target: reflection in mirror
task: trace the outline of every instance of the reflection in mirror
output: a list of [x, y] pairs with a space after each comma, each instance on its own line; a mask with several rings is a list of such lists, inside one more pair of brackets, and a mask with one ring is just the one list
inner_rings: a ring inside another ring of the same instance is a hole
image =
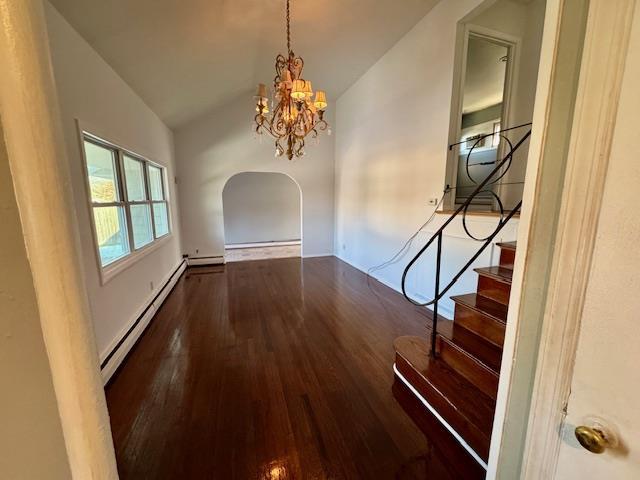
[[[460, 121], [460, 142], [457, 166], [456, 203], [463, 203], [476, 187], [494, 169], [500, 153], [500, 136], [496, 134], [504, 123], [504, 101], [511, 47], [502, 41], [470, 33], [468, 39], [467, 53], [465, 61], [465, 72], [462, 97], [462, 113]], [[479, 193], [474, 199], [473, 204], [492, 206], [494, 196], [488, 191]], [[482, 138], [493, 133], [494, 135]]]

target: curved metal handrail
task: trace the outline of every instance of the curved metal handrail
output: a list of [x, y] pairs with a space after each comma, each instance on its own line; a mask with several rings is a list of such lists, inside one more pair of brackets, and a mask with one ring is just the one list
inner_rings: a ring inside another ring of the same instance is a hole
[[[484, 180], [475, 189], [467, 198], [464, 203], [460, 205], [409, 262], [403, 272], [401, 284], [403, 297], [416, 306], [433, 306], [431, 350], [435, 355], [438, 311], [438, 303], [471, 265], [482, 253], [512, 217], [519, 212], [522, 205], [522, 200], [506, 215], [501, 199], [491, 190], [485, 190], [486, 186], [495, 184], [504, 176], [510, 167], [515, 153], [531, 134], [531, 129], [514, 145], [502, 134], [504, 132], [531, 125], [530, 123], [517, 126], [479, 137], [470, 150], [466, 160], [468, 171], [471, 152], [483, 139], [497, 134], [506, 139], [509, 146], [509, 151]], [[465, 232], [472, 239], [483, 242], [482, 246], [477, 251], [444, 288], [440, 291], [440, 272], [443, 232], [447, 227], [462, 211], [462, 221]], [[435, 281], [435, 291], [434, 298], [427, 302], [420, 302], [410, 297], [406, 290], [406, 281], [408, 273], [420, 258], [434, 242], [437, 242], [437, 247]], [[470, 233], [466, 223], [468, 209], [474, 198], [480, 193], [490, 193], [497, 201], [500, 211], [500, 219], [496, 228], [490, 235], [484, 238], [477, 238]], [[461, 143], [451, 144], [450, 148]], [[470, 179], [475, 183], [474, 179], [469, 175]], [[506, 164], [508, 166], [501, 172]]]

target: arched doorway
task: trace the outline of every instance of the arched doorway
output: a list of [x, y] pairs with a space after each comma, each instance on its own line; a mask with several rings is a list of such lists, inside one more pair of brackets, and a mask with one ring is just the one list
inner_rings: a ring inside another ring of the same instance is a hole
[[302, 198], [301, 191], [297, 183], [286, 174], [271, 172], [243, 172], [232, 176], [226, 183], [222, 193], [225, 240], [225, 258], [227, 262], [272, 258], [301, 257], [302, 229], [301, 220]]

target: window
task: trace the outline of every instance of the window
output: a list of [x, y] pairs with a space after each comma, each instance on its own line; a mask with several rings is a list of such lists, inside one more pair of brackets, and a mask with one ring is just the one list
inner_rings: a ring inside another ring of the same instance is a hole
[[165, 169], [132, 153], [85, 133], [83, 140], [90, 198], [95, 230], [95, 238], [101, 267], [111, 266], [126, 258], [131, 257], [170, 233], [169, 209], [165, 186]]
[[501, 123], [498, 121], [493, 124], [493, 132], [492, 143], [492, 147], [496, 148], [499, 147], [501, 139], [500, 135], [501, 127]]
[[163, 173], [162, 169], [155, 166], [148, 165], [149, 182], [149, 186], [154, 223], [154, 231], [155, 239], [165, 235], [169, 232], [168, 211], [163, 179]]

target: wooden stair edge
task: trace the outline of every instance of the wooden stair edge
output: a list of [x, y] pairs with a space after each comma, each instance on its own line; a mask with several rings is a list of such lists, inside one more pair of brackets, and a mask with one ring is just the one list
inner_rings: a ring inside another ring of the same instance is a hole
[[441, 422], [439, 418], [425, 407], [421, 401], [414, 393], [398, 376], [394, 375], [394, 381], [392, 387], [392, 393], [395, 399], [414, 423], [423, 433], [436, 450], [442, 453], [443, 460], [457, 474], [457, 478], [463, 478], [467, 480], [483, 480], [486, 476], [486, 467], [475, 458], [445, 425]]
[[474, 268], [474, 271], [480, 275], [491, 278], [499, 282], [511, 285], [512, 281], [513, 273], [513, 269], [508, 268], [499, 266], [491, 266], [489, 267], [482, 267]]
[[[497, 321], [506, 324], [508, 310], [507, 305], [501, 303], [491, 298], [482, 296], [477, 293], [471, 293], [469, 294], [464, 294], [452, 296], [449, 298], [454, 301], [454, 303], [463, 305], [468, 308]], [[481, 303], [485, 303], [484, 308], [483, 308], [477, 304], [479, 303], [475, 297], [481, 297]], [[484, 309], [490, 305], [492, 308], [493, 312]], [[470, 301], [471, 297], [474, 297], [474, 302]], [[500, 315], [496, 315], [498, 311]]]
[[494, 344], [483, 337], [461, 326], [454, 326], [452, 335], [443, 335], [438, 332], [438, 336], [456, 348], [463, 351], [466, 354], [472, 357], [480, 364], [493, 373], [498, 377], [500, 369], [502, 354], [502, 348]]
[[394, 343], [396, 354], [396, 369], [444, 420], [473, 450], [482, 459], [487, 462], [495, 405], [495, 400], [443, 362], [430, 357], [428, 341], [420, 337], [406, 336], [397, 338]]
[[442, 335], [438, 334], [436, 342], [436, 350], [440, 359], [449, 365], [455, 372], [463, 377], [475, 386], [486, 395], [495, 400], [497, 396], [499, 377], [499, 372], [478, 356], [476, 352], [472, 353], [454, 338], [448, 338]]
[[517, 241], [512, 241], [510, 242], [497, 242], [496, 245], [502, 249], [516, 250], [517, 245]]

